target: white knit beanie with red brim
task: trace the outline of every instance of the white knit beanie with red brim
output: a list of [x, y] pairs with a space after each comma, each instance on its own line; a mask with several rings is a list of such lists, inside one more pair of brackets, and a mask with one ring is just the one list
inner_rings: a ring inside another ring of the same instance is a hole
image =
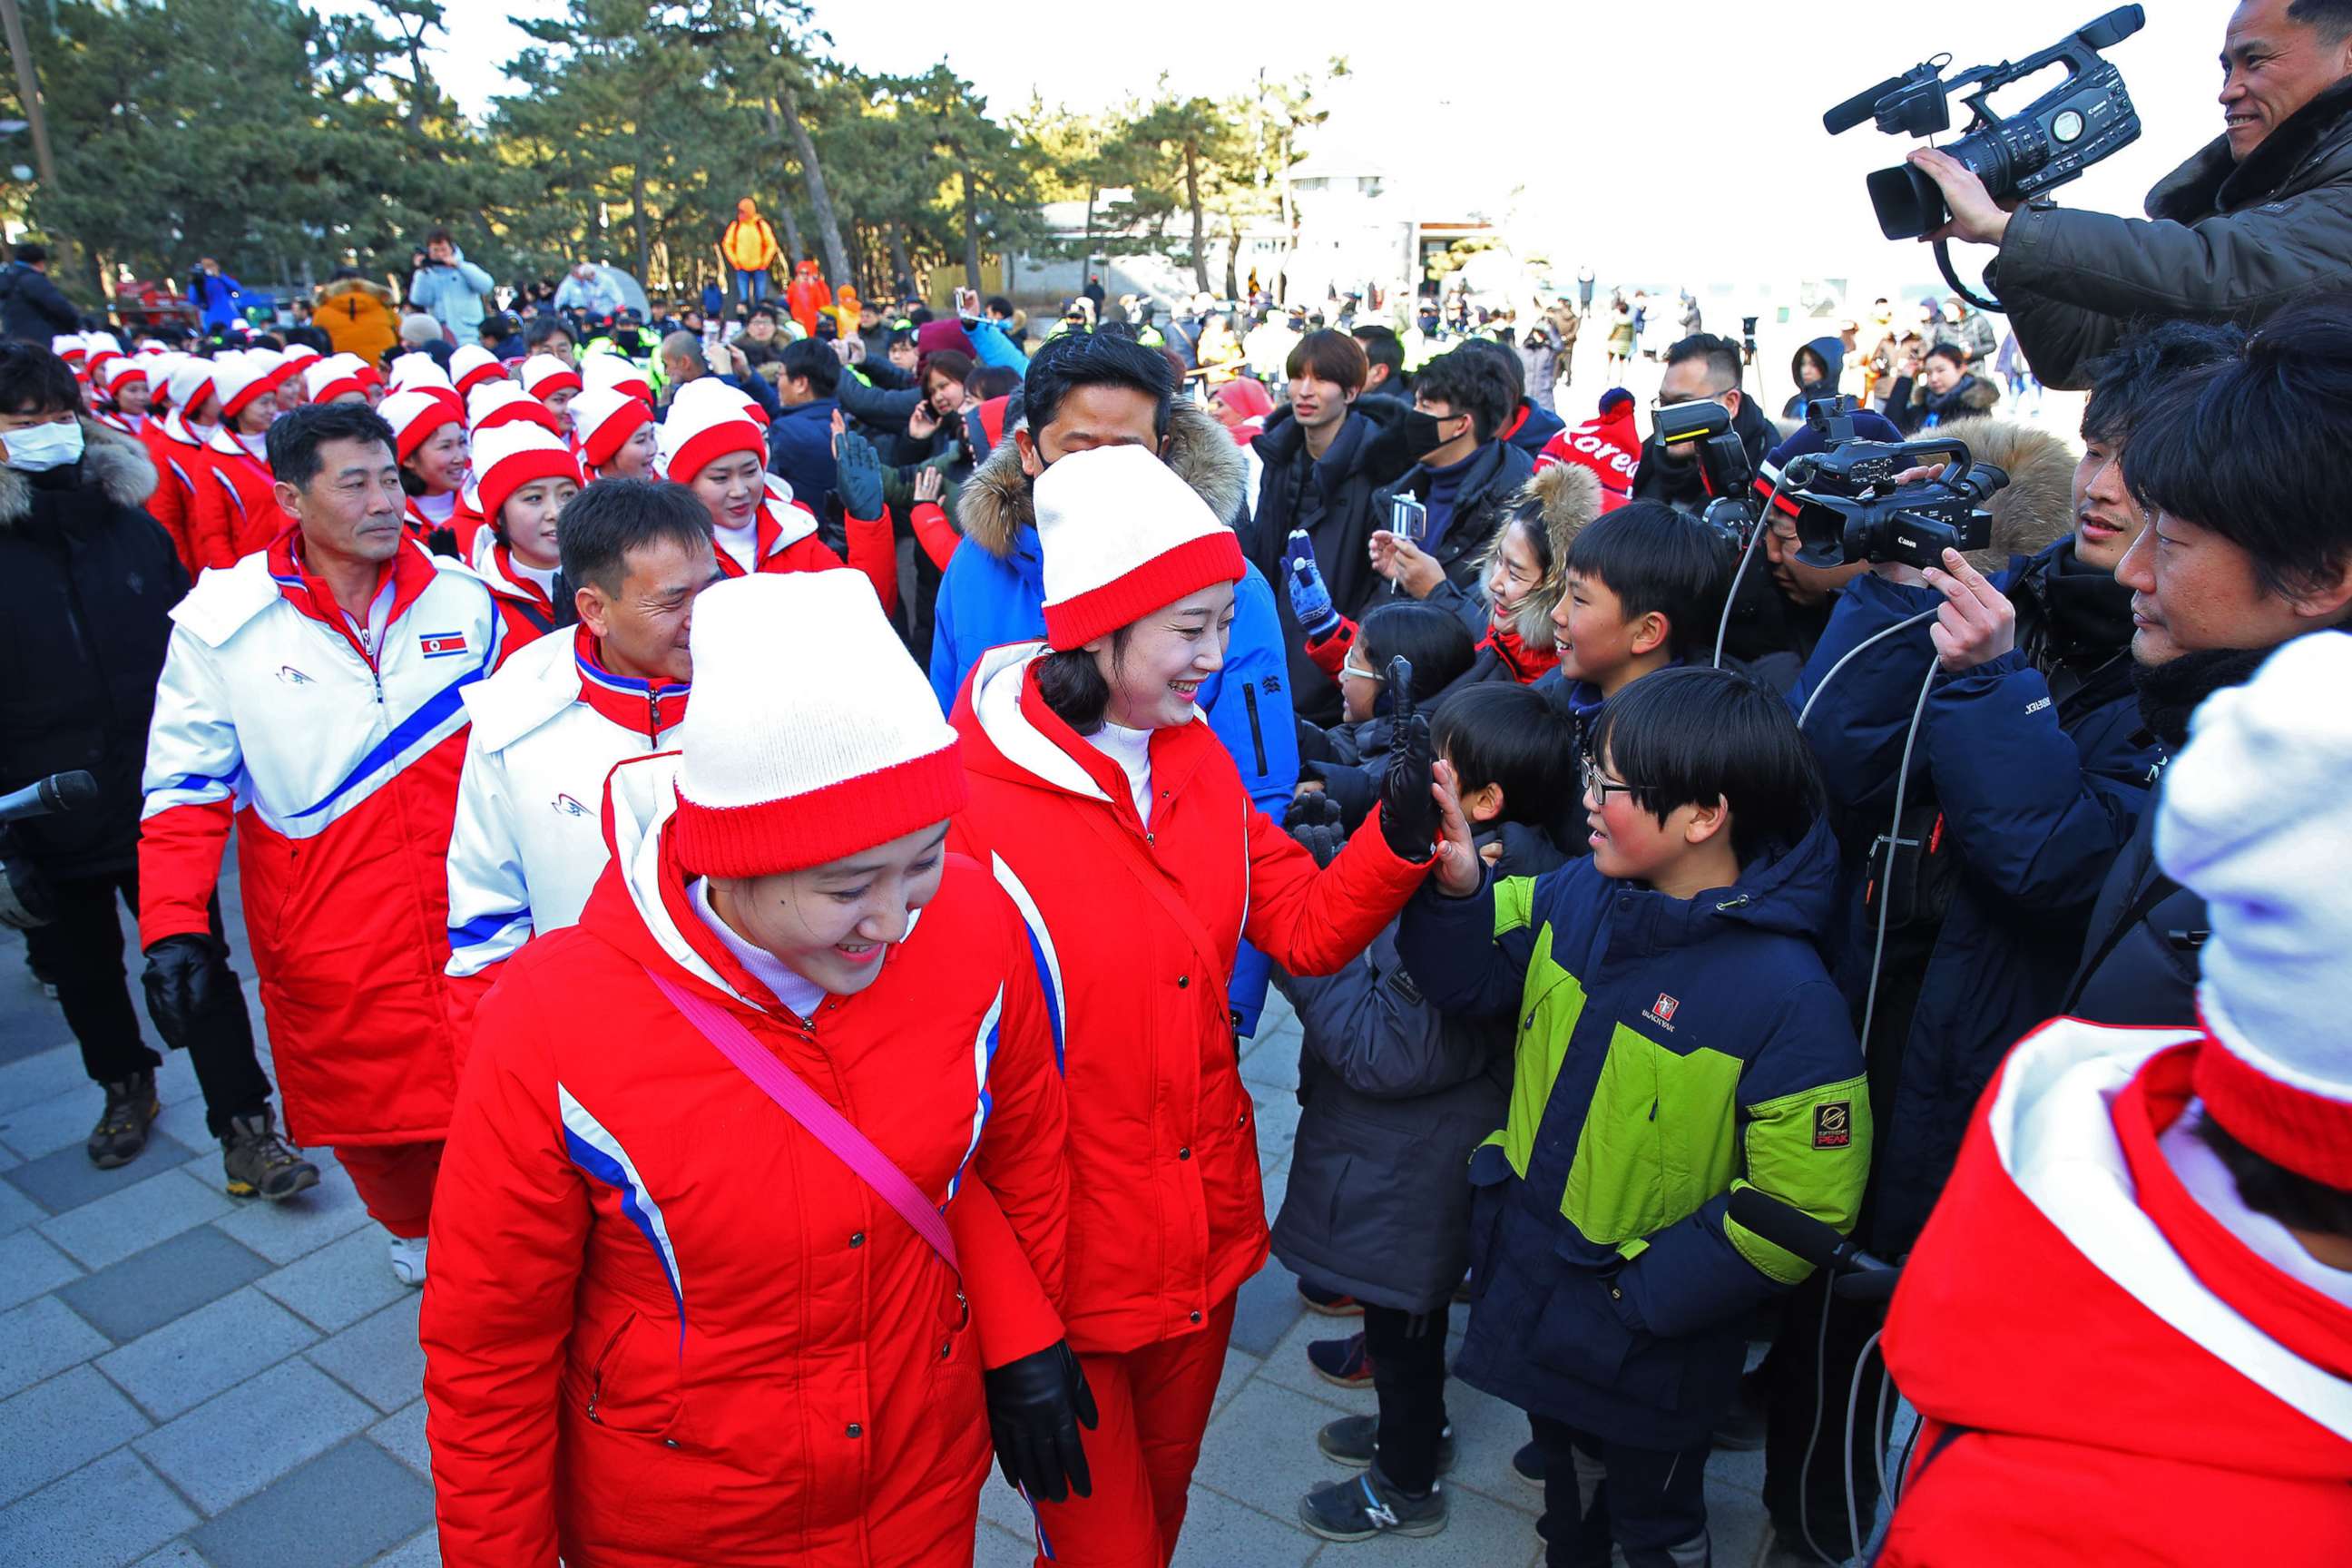
[[1034, 483], [1045, 597], [1044, 613], [1048, 640], [1056, 650], [1072, 650], [1217, 582], [1238, 582], [1244, 574], [1244, 557], [1234, 532], [1184, 480], [1150, 450], [1139, 445], [1077, 451], [1052, 463]]
[[679, 735], [678, 805], [670, 827], [682, 866], [697, 876], [753, 877], [802, 869], [857, 853], [950, 817], [967, 803], [968, 786], [955, 731], [945, 722], [930, 686], [887, 621], [869, 582], [859, 572], [758, 574], [712, 585], [697, 597], [689, 643], [695, 675], [694, 702]]
[[2200, 950], [2200, 1014], [2215, 1046], [2200, 1054], [2193, 1082], [2209, 1112], [2226, 1131], [2266, 1159], [2325, 1185], [2352, 1190], [2352, 635], [2327, 630], [2285, 643], [2245, 686], [2216, 691], [2194, 714], [2191, 742], [2167, 769], [2157, 811], [2156, 854], [2166, 873], [2206, 900], [2210, 936]]

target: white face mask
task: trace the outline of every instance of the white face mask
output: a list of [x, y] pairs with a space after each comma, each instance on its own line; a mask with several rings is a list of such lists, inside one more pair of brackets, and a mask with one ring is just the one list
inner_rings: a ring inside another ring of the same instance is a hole
[[5, 465], [21, 472], [38, 473], [79, 461], [84, 452], [84, 437], [78, 419], [58, 423], [48, 423], [0, 433], [0, 444], [5, 444]]

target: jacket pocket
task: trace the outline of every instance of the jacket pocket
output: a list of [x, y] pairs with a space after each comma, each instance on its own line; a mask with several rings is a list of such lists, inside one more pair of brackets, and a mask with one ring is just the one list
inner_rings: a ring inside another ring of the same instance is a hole
[[679, 1409], [682, 1361], [674, 1336], [665, 1331], [669, 1326], [649, 1322], [634, 1310], [625, 1315], [609, 1333], [586, 1377], [583, 1414], [593, 1423], [614, 1433], [666, 1438], [676, 1426]]
[[1489, 1142], [1473, 1150], [1467, 1165], [1471, 1189], [1468, 1233], [1469, 1254], [1469, 1297], [1473, 1303], [1483, 1299], [1492, 1279], [1497, 1254], [1499, 1233], [1513, 1173], [1501, 1145]]

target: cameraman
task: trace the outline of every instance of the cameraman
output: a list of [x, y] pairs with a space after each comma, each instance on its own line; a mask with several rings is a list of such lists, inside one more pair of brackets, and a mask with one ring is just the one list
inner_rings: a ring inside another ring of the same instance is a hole
[[2224, 133], [2149, 192], [2148, 222], [2062, 209], [2039, 197], [2012, 212], [1991, 199], [1980, 180], [1943, 151], [1915, 149], [1908, 161], [1938, 184], [1953, 218], [1927, 238], [1961, 239], [2000, 247], [1993, 279], [2034, 374], [2045, 385], [2074, 390], [2085, 384], [2088, 361], [2116, 346], [2134, 321], [2180, 319], [2257, 323], [2303, 294], [2352, 281], [2352, 0], [2242, 0], [2224, 34]]
[[[1727, 338], [1701, 333], [1677, 340], [1666, 352], [1666, 366], [1653, 409], [1660, 410], [1702, 400], [1721, 401], [1732, 416], [1732, 426], [1746, 447], [1751, 468], [1759, 468], [1778, 437], [1762, 410], [1742, 389], [1742, 356], [1739, 343]], [[1654, 434], [1643, 449], [1632, 492], [1635, 500], [1656, 500], [1685, 511], [1703, 510], [1709, 499], [1696, 447], [1670, 448]]]

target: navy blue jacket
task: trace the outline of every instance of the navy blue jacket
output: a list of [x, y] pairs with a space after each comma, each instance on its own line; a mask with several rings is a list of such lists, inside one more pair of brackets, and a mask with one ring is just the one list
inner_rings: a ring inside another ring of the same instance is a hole
[[[2128, 655], [2121, 646], [2088, 679], [2062, 679], [2063, 698], [2020, 651], [1957, 675], [1939, 671], [1928, 691], [1906, 798], [1906, 818], [1926, 823], [1951, 880], [1939, 930], [1928, 919], [1911, 942], [1891, 934], [1871, 1055], [1880, 1155], [1869, 1235], [1874, 1249], [1895, 1255], [1909, 1248], [1952, 1167], [1978, 1099], [2011, 1045], [2062, 1005], [2103, 880], [2147, 807], [2158, 750], [2142, 727], [2128, 676]], [[1839, 981], [1858, 1010], [1869, 986], [1877, 925], [1860, 893], [1877, 873], [1906, 732], [1934, 650], [1925, 624], [1879, 642], [1842, 670], [1805, 726], [1847, 830], [1848, 873]], [[1800, 710], [1834, 662], [1870, 636], [1942, 602], [1939, 594], [1864, 574], [1847, 585], [1790, 700]], [[1998, 575], [2005, 585], [2072, 547], [2069, 539]], [[1890, 1036], [1885, 1026], [1916, 986], [1907, 1030]]]
[[840, 405], [835, 398], [823, 398], [786, 408], [771, 421], [768, 431], [769, 468], [791, 485], [794, 497], [816, 510], [835, 486], [837, 472], [830, 422]]
[[1843, 1004], [1814, 946], [1835, 901], [1836, 854], [1827, 824], [1817, 823], [1800, 844], [1746, 866], [1735, 885], [1683, 900], [1603, 876], [1587, 858], [1532, 880], [1489, 878], [1478, 895], [1455, 900], [1425, 885], [1400, 917], [1398, 949], [1408, 973], [1433, 1007], [1470, 1019], [1508, 1017], [1517, 1037], [1508, 1121], [1471, 1159], [1472, 1313], [1455, 1375], [1529, 1411], [1631, 1446], [1675, 1450], [1702, 1440], [1730, 1405], [1743, 1367], [1748, 1313], [1808, 1274], [1807, 1266], [1727, 1217], [1729, 1191], [1749, 1184], [1843, 1231], [1852, 1226], [1865, 1179], [1871, 1131], [1861, 1060]]

